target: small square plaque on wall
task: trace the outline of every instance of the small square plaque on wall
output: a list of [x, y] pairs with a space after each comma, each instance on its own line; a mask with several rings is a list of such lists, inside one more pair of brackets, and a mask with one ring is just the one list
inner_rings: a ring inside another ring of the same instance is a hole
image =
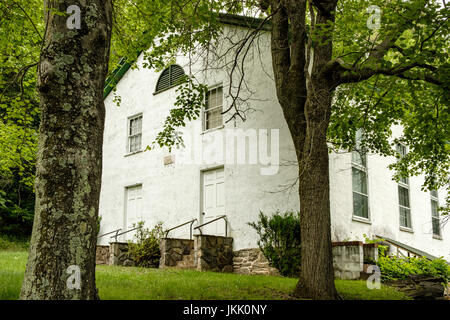
[[174, 159], [173, 155], [167, 155], [169, 156], [165, 156], [164, 159], [164, 165], [169, 165], [174, 163]]

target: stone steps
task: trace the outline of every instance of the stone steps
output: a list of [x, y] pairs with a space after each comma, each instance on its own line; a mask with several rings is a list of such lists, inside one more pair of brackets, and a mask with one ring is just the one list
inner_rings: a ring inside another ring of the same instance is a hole
[[194, 240], [171, 238], [165, 238], [161, 239], [160, 247], [161, 253], [160, 268], [172, 267], [180, 269], [194, 269], [200, 271], [233, 272], [233, 238], [220, 236], [206, 235], [196, 235]]
[[176, 266], [175, 267], [179, 269], [196, 269], [194, 262], [194, 252], [192, 251], [191, 253], [187, 255], [183, 255], [182, 260], [177, 262]]

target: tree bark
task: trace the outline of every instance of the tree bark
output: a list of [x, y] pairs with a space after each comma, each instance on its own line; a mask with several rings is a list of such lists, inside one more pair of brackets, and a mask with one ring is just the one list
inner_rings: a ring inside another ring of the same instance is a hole
[[[48, 0], [44, 2], [46, 10], [46, 31], [38, 71], [38, 88], [40, 99], [41, 114], [35, 187], [36, 191], [36, 209], [28, 261], [20, 299], [98, 299], [95, 283], [95, 267], [96, 235], [102, 166], [102, 146], [104, 123], [103, 85], [107, 74], [112, 22], [112, 5], [110, 0], [72, 1], [52, 1]], [[80, 8], [81, 29], [69, 29], [67, 24], [70, 14], [66, 16], [55, 14], [53, 10], [65, 13], [70, 5], [76, 5]], [[76, 273], [78, 267], [80, 272], [78, 288]]]
[[338, 296], [335, 288], [331, 236], [331, 227], [329, 185], [329, 156], [326, 138], [330, 115], [331, 93], [325, 82], [322, 86], [314, 80], [308, 86], [310, 91], [315, 94], [308, 94], [308, 100], [306, 104], [307, 128], [304, 147], [298, 158], [299, 168], [300, 225], [301, 229], [301, 269], [300, 278], [295, 291], [296, 295], [304, 298], [321, 299], [336, 299]]
[[[310, 61], [306, 59], [307, 44], [306, 15], [306, 0], [272, 0], [270, 4], [273, 12], [272, 25], [272, 59], [278, 98], [291, 134], [296, 152], [299, 168], [299, 185], [302, 265], [300, 278], [295, 293], [298, 297], [317, 299], [337, 299], [338, 295], [335, 289], [331, 240], [331, 226], [329, 196], [329, 179], [328, 150], [326, 137], [330, 116], [332, 92], [327, 74], [323, 72], [324, 66], [332, 57], [331, 33], [323, 33], [321, 44], [316, 44], [312, 53], [312, 71], [310, 76], [308, 69]], [[319, 24], [335, 18], [329, 13], [333, 11], [337, 2], [332, 0], [327, 3], [320, 2], [321, 9], [317, 11], [315, 22]]]
[[[331, 236], [331, 225], [329, 187], [329, 156], [327, 142], [327, 134], [330, 118], [333, 91], [329, 75], [325, 71], [325, 66], [332, 58], [332, 35], [329, 31], [321, 33], [320, 45], [315, 46], [311, 53], [311, 74], [308, 70], [309, 65], [304, 69], [307, 76], [307, 97], [305, 105], [306, 132], [302, 149], [297, 153], [299, 166], [299, 185], [302, 264], [300, 278], [295, 291], [298, 296], [315, 299], [337, 299], [338, 295], [335, 288]], [[337, 0], [320, 2], [315, 19], [315, 25], [326, 24], [330, 19], [334, 23], [334, 15], [329, 14], [335, 10]]]

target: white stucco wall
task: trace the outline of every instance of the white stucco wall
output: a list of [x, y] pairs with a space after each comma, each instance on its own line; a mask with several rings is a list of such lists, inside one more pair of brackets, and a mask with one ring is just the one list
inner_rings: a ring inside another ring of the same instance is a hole
[[[176, 98], [175, 88], [153, 95], [159, 74], [144, 68], [128, 71], [117, 85], [117, 93], [122, 99], [120, 107], [115, 106], [113, 93], [106, 98], [106, 120], [104, 137], [103, 176], [100, 202], [101, 228], [100, 234], [124, 227], [125, 193], [126, 187], [142, 184], [143, 196], [142, 216], [148, 228], [161, 220], [168, 229], [194, 218], [199, 218], [201, 211], [201, 171], [224, 164], [225, 174], [225, 210], [229, 223], [229, 233], [234, 239], [235, 250], [256, 247], [257, 235], [247, 223], [257, 220], [259, 212], [272, 213], [278, 210], [299, 210], [297, 187], [285, 189], [295, 181], [297, 172], [296, 165], [286, 165], [295, 159], [293, 144], [280, 106], [277, 101], [272, 73], [268, 34], [263, 36], [256, 42], [257, 49], [249, 55], [246, 72], [246, 80], [252, 92], [250, 104], [254, 111], [248, 114], [246, 122], [228, 122], [224, 128], [202, 134], [201, 118], [190, 123], [183, 130], [187, 149], [173, 151], [174, 164], [164, 166], [163, 157], [169, 155], [168, 149], [156, 149], [131, 155], [126, 155], [127, 137], [127, 118], [143, 113], [143, 147], [150, 145], [161, 128]], [[433, 239], [431, 232], [431, 213], [430, 194], [420, 191], [422, 177], [410, 178], [411, 210], [414, 233], [400, 231], [397, 186], [391, 178], [392, 174], [387, 167], [393, 159], [372, 155], [368, 157], [368, 171], [370, 223], [355, 221], [352, 215], [351, 153], [330, 154], [330, 174], [332, 229], [333, 240], [363, 240], [363, 233], [370, 237], [375, 234], [384, 235], [437, 256], [444, 256], [450, 261], [450, 242], [447, 225], [442, 232], [442, 240]], [[198, 146], [205, 145], [210, 137], [233, 129], [279, 129], [279, 160], [281, 164], [276, 175], [261, 175], [261, 165], [212, 163], [182, 163], [183, 155], [197, 153]], [[227, 96], [229, 82], [225, 70], [203, 74], [199, 72], [201, 66], [195, 65], [191, 68], [198, 78], [211, 86], [222, 83], [224, 90], [224, 108], [231, 104], [231, 98]], [[186, 227], [170, 234], [175, 237], [188, 237], [190, 230]], [[180, 56], [176, 62], [188, 71], [188, 58]], [[108, 237], [99, 239], [103, 245], [109, 241]], [[440, 201], [444, 202], [445, 194], [440, 191]], [[393, 134], [399, 135], [401, 131], [397, 127]], [[137, 62], [142, 65], [142, 55]]]
[[[346, 154], [331, 155], [330, 174], [332, 225], [332, 234], [333, 240], [341, 241], [352, 240], [364, 240], [364, 234], [371, 238], [377, 235], [385, 236], [416, 248], [438, 257], [443, 256], [450, 262], [450, 251], [449, 226], [445, 225], [441, 231], [442, 239], [437, 239], [432, 236], [431, 207], [431, 200], [430, 193], [421, 191], [421, 187], [424, 181], [422, 176], [409, 178], [410, 202], [412, 225], [413, 232], [404, 231], [400, 229], [398, 198], [398, 184], [392, 180], [393, 172], [388, 169], [388, 165], [396, 160], [391, 157], [384, 157], [374, 154], [370, 154], [367, 159], [368, 177], [369, 210], [370, 222], [363, 222], [352, 217], [352, 198], [351, 153]], [[442, 205], [446, 195], [444, 190], [439, 190], [439, 200]], [[401, 136], [401, 129], [397, 127], [393, 130], [393, 136]]]

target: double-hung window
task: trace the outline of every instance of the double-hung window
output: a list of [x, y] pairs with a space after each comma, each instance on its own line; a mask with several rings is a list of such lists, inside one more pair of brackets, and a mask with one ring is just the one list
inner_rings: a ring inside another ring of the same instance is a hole
[[[399, 180], [398, 185], [399, 210], [400, 220], [400, 227], [403, 228], [412, 229], [411, 213], [410, 202], [410, 193], [409, 178], [401, 176]], [[401, 144], [397, 144], [397, 151], [400, 155], [402, 159], [407, 153], [407, 147]]]
[[142, 147], [142, 114], [135, 116], [128, 119], [128, 153], [132, 153], [136, 152], [141, 151]]
[[366, 153], [363, 147], [361, 147], [362, 141], [364, 137], [363, 132], [360, 128], [356, 134], [356, 150], [352, 152], [352, 180], [353, 202], [353, 216], [358, 218], [369, 219], [368, 189], [367, 182], [367, 168]]
[[221, 86], [216, 88], [209, 90], [206, 95], [206, 104], [205, 109], [203, 115], [203, 129], [204, 131], [220, 127], [223, 125], [223, 118], [222, 114], [223, 110], [223, 89]]
[[439, 212], [438, 209], [439, 207], [438, 194], [436, 190], [430, 191], [431, 199], [432, 221], [432, 228], [433, 236], [440, 238], [441, 237], [440, 218]]

